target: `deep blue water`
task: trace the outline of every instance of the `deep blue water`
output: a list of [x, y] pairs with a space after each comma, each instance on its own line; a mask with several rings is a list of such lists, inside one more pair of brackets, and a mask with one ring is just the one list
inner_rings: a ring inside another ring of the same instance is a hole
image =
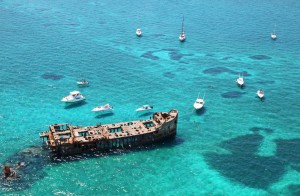
[[[0, 95], [1, 99], [0, 116], [0, 167], [4, 164], [15, 165], [19, 160], [26, 163], [21, 179], [14, 181], [1, 180], [0, 194], [40, 195], [44, 194], [67, 195], [116, 195], [120, 194], [137, 195], [300, 195], [300, 131], [299, 127], [300, 105], [299, 89], [300, 59], [299, 51], [300, 45], [300, 2], [295, 0], [255, 1], [210, 0], [198, 1], [112, 1], [76, 1], [0, 0]], [[147, 118], [136, 114], [135, 109], [145, 104], [153, 105], [155, 111], [167, 111], [174, 107], [179, 110], [178, 134], [175, 140], [159, 145], [104, 154], [87, 155], [52, 161], [47, 152], [41, 150], [42, 143], [39, 137], [39, 132], [46, 130], [49, 124], [65, 122], [76, 125], [91, 125]], [[87, 98], [86, 103], [67, 108], [59, 100], [73, 90], [80, 90]], [[91, 112], [92, 107], [109, 103], [115, 108], [114, 115], [96, 116]], [[193, 111], [193, 104], [198, 94], [205, 95], [205, 109], [199, 112]], [[183, 14], [185, 18], [186, 43], [180, 43], [178, 39]], [[234, 82], [240, 72], [244, 74], [245, 88], [239, 89]], [[78, 88], [75, 83], [84, 77], [92, 84], [86, 88]], [[264, 89], [266, 98], [263, 102], [257, 99], [255, 93], [260, 88]], [[139, 25], [144, 33], [141, 38], [136, 37], [135, 30]], [[276, 41], [271, 40], [270, 33], [275, 28], [278, 37]]]

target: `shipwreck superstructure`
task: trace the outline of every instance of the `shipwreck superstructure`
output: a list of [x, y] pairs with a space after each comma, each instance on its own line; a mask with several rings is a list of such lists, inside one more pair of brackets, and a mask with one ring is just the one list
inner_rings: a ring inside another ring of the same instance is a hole
[[147, 120], [141, 120], [94, 126], [80, 127], [73, 126], [69, 124], [55, 124], [50, 126], [48, 131], [41, 132], [40, 135], [44, 142], [46, 139], [46, 144], [51, 150], [59, 155], [71, 155], [83, 153], [93, 149], [94, 150], [102, 151], [119, 148], [125, 148], [144, 145], [158, 142], [176, 135], [178, 115], [178, 111], [173, 109], [168, 112], [156, 112]]

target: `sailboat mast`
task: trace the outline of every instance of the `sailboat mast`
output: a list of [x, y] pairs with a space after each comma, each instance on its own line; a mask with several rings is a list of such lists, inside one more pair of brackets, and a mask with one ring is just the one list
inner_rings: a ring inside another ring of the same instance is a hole
[[182, 34], [184, 31], [184, 17], [183, 15], [182, 24]]

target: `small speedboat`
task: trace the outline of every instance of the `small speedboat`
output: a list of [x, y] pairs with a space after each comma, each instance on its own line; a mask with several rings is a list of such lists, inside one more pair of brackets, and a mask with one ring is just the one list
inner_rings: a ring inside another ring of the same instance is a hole
[[113, 107], [112, 107], [108, 104], [106, 104], [102, 106], [98, 106], [92, 109], [93, 112], [96, 112], [109, 113], [113, 112]]
[[81, 101], [85, 100], [85, 97], [78, 91], [71, 91], [69, 95], [61, 99], [63, 100], [60, 101], [67, 103], [72, 103]]
[[143, 106], [137, 109], [136, 108], [136, 112], [139, 112], [151, 110], [153, 109], [153, 106], [147, 105], [143, 105]]
[[137, 27], [136, 34], [138, 37], [142, 36], [142, 31], [139, 27], [138, 29]]
[[205, 103], [204, 97], [203, 99], [198, 97], [195, 102], [194, 105], [193, 105], [196, 110], [198, 110], [202, 108], [203, 108], [203, 107]]
[[257, 95], [260, 99], [264, 98], [264, 91], [261, 89], [259, 89], [256, 94], [257, 94]]
[[84, 80], [78, 81], [77, 80], [77, 85], [80, 86], [88, 86], [89, 84], [89, 82], [83, 79]]
[[244, 84], [244, 80], [243, 76], [240, 76], [240, 74], [236, 81], [239, 86], [242, 87]]

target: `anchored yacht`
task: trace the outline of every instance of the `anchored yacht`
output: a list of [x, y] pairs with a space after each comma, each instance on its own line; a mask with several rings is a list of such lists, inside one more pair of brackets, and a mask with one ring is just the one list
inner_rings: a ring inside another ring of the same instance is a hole
[[136, 30], [136, 34], [138, 37], [142, 36], [142, 32], [141, 28], [137, 28]]
[[236, 81], [239, 86], [242, 87], [244, 84], [244, 80], [243, 76], [240, 76], [240, 74]]
[[143, 105], [143, 106], [137, 109], [136, 108], [136, 112], [139, 112], [151, 110], [153, 109], [153, 106], [149, 105]]
[[71, 91], [69, 95], [61, 99], [63, 100], [60, 101], [67, 103], [72, 103], [81, 101], [85, 100], [85, 97], [78, 91]]
[[261, 89], [259, 89], [256, 94], [257, 94], [257, 95], [261, 100], [264, 96], [264, 91]]
[[96, 112], [109, 113], [113, 112], [113, 107], [112, 107], [108, 104], [106, 104], [102, 106], [98, 106], [92, 109], [93, 112]]

